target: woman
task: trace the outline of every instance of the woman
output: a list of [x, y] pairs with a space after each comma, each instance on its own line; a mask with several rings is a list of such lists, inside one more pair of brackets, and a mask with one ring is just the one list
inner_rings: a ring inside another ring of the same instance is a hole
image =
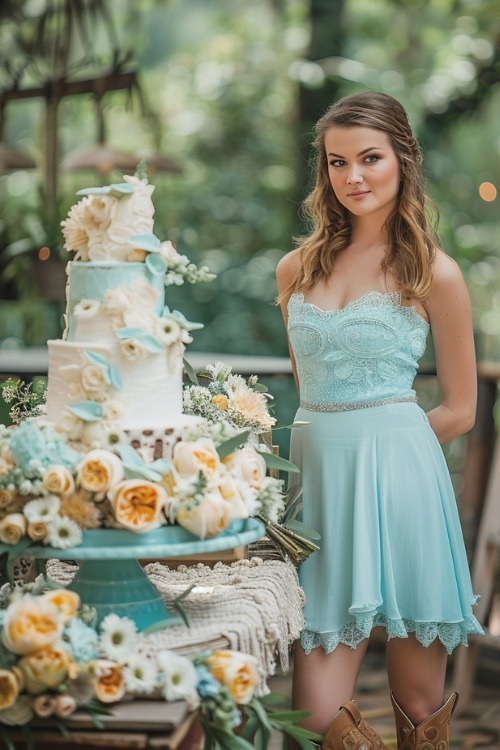
[[[299, 570], [306, 596], [305, 627], [295, 651], [293, 696], [294, 708], [311, 711], [306, 726], [324, 735], [323, 748], [383, 747], [381, 740], [361, 718], [352, 698], [372, 627], [383, 625], [387, 633], [387, 671], [396, 718], [399, 750], [412, 750], [425, 741], [442, 750], [448, 746], [450, 718], [457, 698], [456, 693], [443, 705], [447, 655], [471, 633], [483, 632], [472, 612], [474, 600], [457, 509], [449, 474], [440, 445], [470, 430], [475, 419], [476, 373], [470, 302], [459, 266], [439, 248], [427, 222], [421, 152], [400, 102], [383, 93], [365, 92], [338, 100], [316, 125], [316, 184], [304, 204], [313, 225], [312, 233], [281, 260], [277, 268], [278, 294], [289, 336], [291, 359], [301, 400], [296, 419], [308, 423], [292, 432], [291, 459], [302, 468], [304, 522], [322, 533], [321, 550], [310, 557]], [[431, 329], [442, 401], [426, 414], [418, 406], [412, 384]]]

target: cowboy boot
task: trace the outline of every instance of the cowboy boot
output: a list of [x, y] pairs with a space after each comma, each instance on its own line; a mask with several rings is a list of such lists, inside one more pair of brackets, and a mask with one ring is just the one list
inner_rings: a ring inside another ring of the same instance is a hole
[[449, 730], [452, 715], [458, 699], [458, 695], [455, 691], [441, 708], [415, 727], [399, 705], [391, 692], [391, 697], [396, 721], [397, 739], [398, 750], [449, 750]]
[[321, 750], [388, 750], [381, 739], [376, 733], [362, 718], [355, 701], [349, 701], [343, 704], [331, 723], [323, 739]]

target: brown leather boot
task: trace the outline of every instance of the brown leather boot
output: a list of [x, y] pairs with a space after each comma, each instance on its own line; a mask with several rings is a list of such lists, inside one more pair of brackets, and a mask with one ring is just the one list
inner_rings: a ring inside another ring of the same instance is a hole
[[376, 733], [362, 718], [355, 701], [348, 701], [342, 705], [339, 711], [333, 720], [324, 736], [321, 748], [323, 750], [388, 750], [381, 739]]
[[458, 695], [455, 691], [448, 699], [442, 707], [415, 727], [400, 706], [391, 692], [391, 697], [396, 721], [397, 739], [398, 750], [449, 750], [449, 733], [451, 718], [458, 699]]

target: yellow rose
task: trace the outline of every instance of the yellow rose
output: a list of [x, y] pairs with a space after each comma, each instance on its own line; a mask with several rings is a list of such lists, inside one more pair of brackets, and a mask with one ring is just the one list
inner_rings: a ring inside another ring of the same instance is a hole
[[2, 634], [2, 641], [6, 648], [14, 653], [23, 655], [28, 654], [52, 645], [60, 638], [63, 628], [63, 622], [55, 605], [41, 596], [34, 596], [26, 594], [10, 605], [5, 612]]
[[54, 590], [51, 590], [43, 594], [43, 598], [53, 604], [57, 609], [64, 622], [66, 622], [76, 617], [81, 602], [78, 594], [67, 589], [58, 589]]
[[266, 466], [264, 458], [251, 446], [247, 446], [243, 448], [235, 451], [225, 458], [223, 462], [230, 472], [234, 476], [238, 479], [242, 479], [256, 489], [259, 490], [266, 475]]
[[208, 667], [212, 675], [222, 684], [227, 687], [232, 697], [236, 703], [245, 704], [251, 699], [258, 680], [258, 662], [256, 657], [231, 650], [217, 650], [208, 659]]
[[82, 488], [97, 494], [100, 499], [104, 499], [106, 493], [111, 487], [122, 479], [124, 475], [124, 471], [122, 463], [119, 457], [111, 452], [101, 449], [95, 449], [88, 452], [84, 457], [78, 468], [77, 475], [77, 482]]
[[208, 478], [212, 478], [219, 471], [220, 463], [216, 448], [213, 442], [210, 438], [201, 438], [195, 441], [189, 442], [180, 441], [174, 446], [173, 455], [173, 463], [174, 467], [180, 476], [192, 476], [197, 474], [201, 470]]
[[93, 664], [94, 690], [96, 698], [103, 703], [109, 703], [118, 702], [125, 695], [125, 681], [121, 667], [112, 661], [104, 660], [98, 660]]
[[176, 519], [178, 524], [196, 536], [202, 539], [215, 536], [229, 526], [230, 520], [230, 506], [217, 491], [212, 490], [206, 494], [201, 502], [189, 509], [181, 507], [177, 512]]
[[113, 488], [108, 494], [113, 510], [116, 521], [123, 527], [133, 531], [143, 533], [160, 526], [162, 518], [161, 514], [167, 498], [165, 489], [160, 485], [147, 480], [135, 479], [129, 479], [121, 482]]
[[47, 468], [43, 477], [43, 484], [51, 494], [61, 495], [74, 490], [74, 480], [72, 474], [65, 466], [59, 465], [52, 465]]
[[41, 541], [46, 538], [48, 533], [48, 529], [47, 525], [43, 522], [28, 522], [27, 529], [27, 534], [31, 540], [36, 541]]
[[13, 545], [17, 544], [26, 533], [27, 527], [27, 521], [22, 513], [11, 513], [0, 521], [0, 542], [7, 544]]
[[19, 694], [19, 678], [13, 671], [6, 669], [0, 669], [0, 710], [10, 708], [15, 702]]
[[25, 683], [25, 689], [29, 694], [38, 695], [49, 689], [56, 689], [67, 677], [71, 662], [68, 653], [61, 648], [55, 647], [47, 647], [23, 656], [19, 661], [18, 665], [23, 675]]

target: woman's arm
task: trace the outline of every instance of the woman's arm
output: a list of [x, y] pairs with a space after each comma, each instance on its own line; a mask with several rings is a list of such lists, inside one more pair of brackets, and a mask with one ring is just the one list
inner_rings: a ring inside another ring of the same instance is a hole
[[441, 395], [441, 404], [427, 413], [431, 425], [440, 443], [445, 443], [469, 431], [472, 427], [475, 420], [477, 393], [477, 371], [474, 344], [470, 298], [461, 272], [455, 261], [440, 250], [436, 255], [434, 271], [435, 277], [432, 293], [424, 304], [429, 316], [435, 351], [437, 376]]
[[[291, 284], [297, 273], [300, 262], [300, 255], [298, 249], [289, 253], [282, 258], [277, 265], [276, 274], [278, 293], [281, 295], [284, 291]], [[289, 353], [292, 367], [293, 374], [297, 389], [299, 391], [299, 387], [295, 360], [290, 342], [288, 342]], [[286, 330], [287, 330], [288, 317], [287, 306], [289, 297], [281, 301], [280, 305]]]

